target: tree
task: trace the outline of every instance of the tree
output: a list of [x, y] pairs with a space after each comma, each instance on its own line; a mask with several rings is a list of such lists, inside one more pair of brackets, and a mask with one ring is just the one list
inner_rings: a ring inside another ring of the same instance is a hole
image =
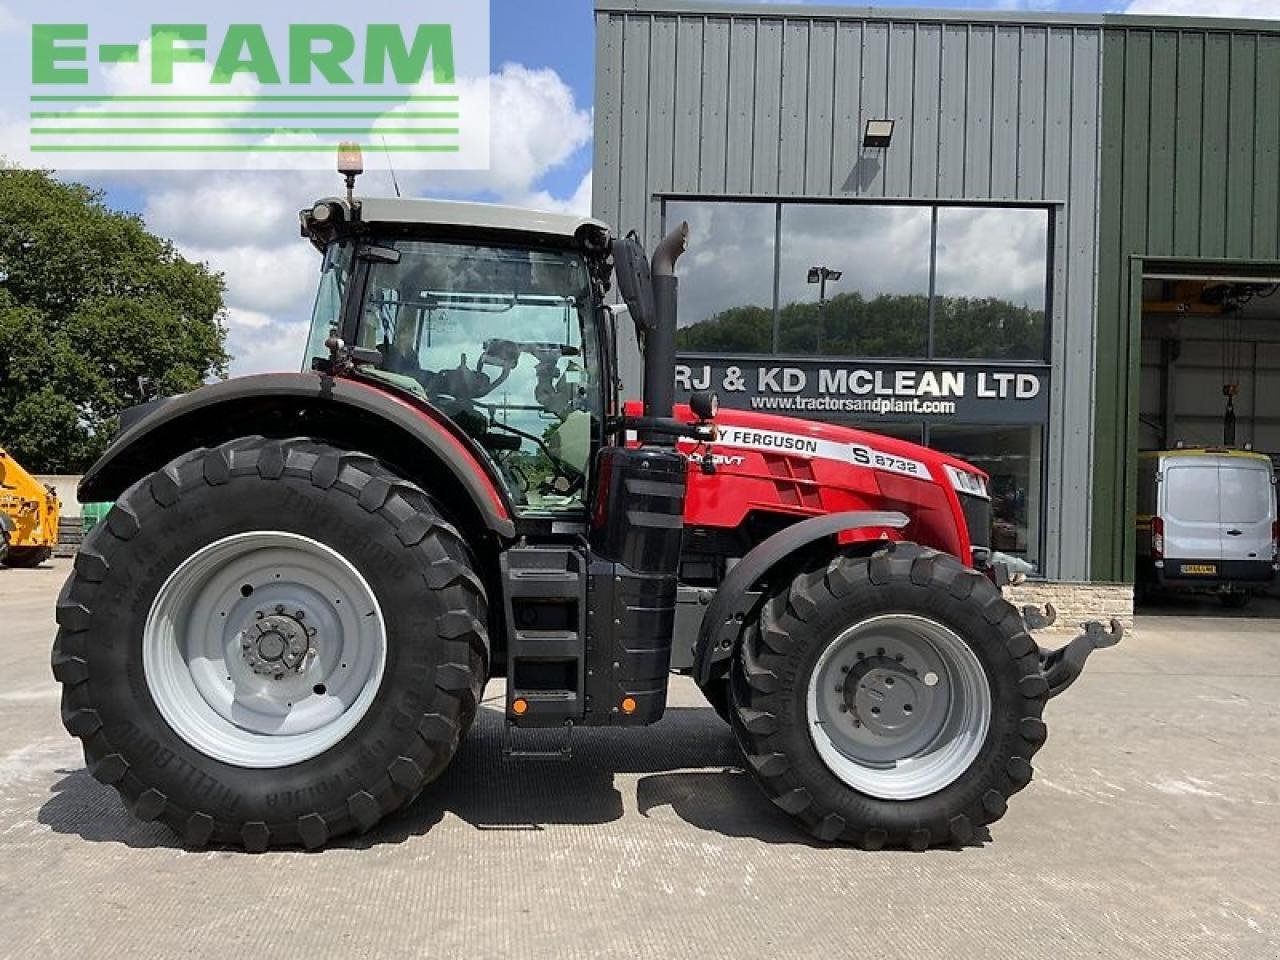
[[210, 377], [226, 375], [223, 277], [178, 256], [170, 242], [150, 234], [138, 217], [107, 209], [101, 193], [81, 185], [57, 181], [46, 172], [0, 167], [0, 441], [32, 472], [81, 473], [109, 443], [119, 411], [141, 402], [140, 377], [164, 395], [189, 391]]

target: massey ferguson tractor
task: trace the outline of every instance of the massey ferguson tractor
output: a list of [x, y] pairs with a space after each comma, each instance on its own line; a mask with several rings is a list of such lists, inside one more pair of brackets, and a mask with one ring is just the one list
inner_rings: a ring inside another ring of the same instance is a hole
[[[819, 839], [868, 847], [964, 845], [1032, 780], [1032, 757], [1045, 741], [1044, 704], [1074, 682], [1092, 650], [1120, 639], [1096, 624], [1061, 650], [1042, 650], [1028, 633], [1052, 615], [1007, 604], [990, 550], [987, 476], [962, 461], [915, 445], [834, 425], [717, 409], [710, 394], [673, 404], [678, 262], [688, 228], [672, 231], [648, 261], [639, 243], [592, 219], [418, 199], [357, 199], [348, 194], [321, 200], [301, 213], [302, 231], [324, 258], [304, 372], [235, 378], [125, 413], [119, 437], [81, 483], [81, 500], [116, 502], [85, 542], [58, 602], [53, 663], [66, 729], [81, 740], [91, 775], [117, 789], [137, 818], [164, 821], [192, 846], [318, 847], [400, 810], [444, 771], [473, 721], [487, 679], [505, 675], [507, 743], [522, 729], [652, 725], [663, 717], [671, 672], [690, 674], [739, 741], [745, 765], [770, 799]], [[622, 376], [621, 342], [643, 345], [643, 395]]]

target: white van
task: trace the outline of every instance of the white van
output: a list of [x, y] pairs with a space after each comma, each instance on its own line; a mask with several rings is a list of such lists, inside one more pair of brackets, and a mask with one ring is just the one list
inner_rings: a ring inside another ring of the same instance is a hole
[[1271, 459], [1262, 454], [1224, 449], [1184, 449], [1139, 454], [1137, 574], [1139, 590], [1186, 590], [1217, 593], [1225, 606], [1243, 606], [1253, 594], [1274, 583], [1280, 570], [1280, 526], [1277, 515], [1276, 477]]

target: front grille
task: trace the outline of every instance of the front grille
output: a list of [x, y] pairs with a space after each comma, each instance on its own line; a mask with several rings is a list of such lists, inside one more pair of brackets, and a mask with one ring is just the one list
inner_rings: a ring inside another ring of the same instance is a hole
[[968, 529], [969, 538], [974, 548], [990, 548], [992, 541], [992, 513], [991, 500], [960, 493], [959, 499]]

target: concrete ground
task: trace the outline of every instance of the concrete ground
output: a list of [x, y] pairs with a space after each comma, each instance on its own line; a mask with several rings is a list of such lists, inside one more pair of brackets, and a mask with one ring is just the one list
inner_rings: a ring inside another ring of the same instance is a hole
[[869, 853], [820, 845], [797, 833], [742, 774], [732, 737], [686, 680], [676, 684], [668, 717], [652, 730], [584, 733], [571, 761], [503, 760], [497, 710], [486, 708], [450, 771], [412, 807], [366, 837], [316, 853], [186, 852], [164, 828], [132, 822], [114, 793], [85, 774], [77, 744], [63, 732], [48, 664], [53, 600], [68, 568], [62, 561], [45, 570], [0, 572], [0, 957], [68, 956], [529, 957], [944, 957], [1276, 959], [1280, 945], [1280, 621], [1254, 616], [1142, 618], [1136, 636], [1097, 657], [1082, 682], [1048, 709], [1051, 739], [1037, 758], [1037, 777], [981, 846], [955, 851]]

